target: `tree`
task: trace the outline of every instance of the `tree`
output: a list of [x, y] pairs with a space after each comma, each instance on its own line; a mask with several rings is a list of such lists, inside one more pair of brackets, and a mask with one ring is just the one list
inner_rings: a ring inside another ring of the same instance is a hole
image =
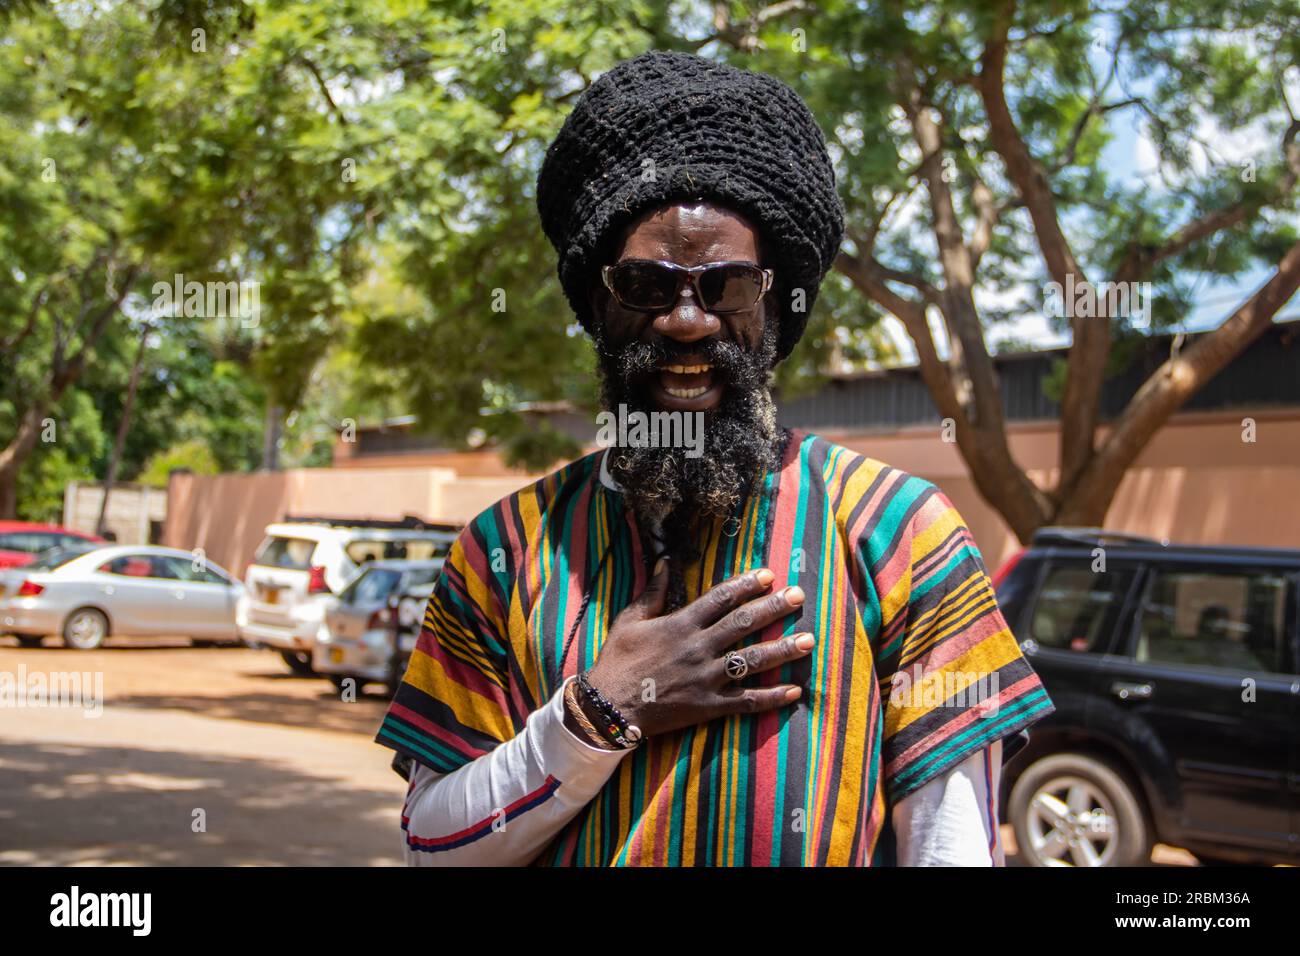
[[[1171, 414], [1263, 332], [1300, 285], [1295, 186], [1300, 173], [1300, 127], [1282, 78], [1300, 62], [1300, 9], [1290, 2], [1138, 2], [1114, 6], [1083, 2], [792, 2], [750, 10], [741, 4], [714, 3], [712, 29], [685, 44], [794, 79], [833, 134], [848, 213], [847, 243], [836, 265], [869, 302], [897, 318], [915, 346], [922, 377], [940, 414], [954, 423], [957, 443], [977, 487], [1023, 541], [1045, 523], [1101, 525], [1127, 468]], [[1043, 310], [1046, 282], [1103, 293], [1094, 310], [1082, 304], [1068, 318], [1071, 344], [1063, 373], [1059, 462], [1054, 486], [1040, 489], [1011, 457], [987, 332], [1004, 315], [978, 303], [978, 293], [1031, 289], [1029, 308]], [[1150, 329], [1176, 325], [1192, 307], [1198, 280], [1238, 276], [1263, 263], [1272, 275], [1213, 330], [1157, 369], [1102, 436], [1100, 399], [1114, 342], [1142, 332], [1118, 292], [1151, 281], [1155, 290]], [[1113, 176], [1104, 163], [1105, 118], [1127, 112], [1142, 116], [1158, 152], [1161, 188]], [[1243, 161], [1223, 155], [1210, 136], [1249, 129], [1270, 146]], [[951, 348], [943, 358], [929, 323], [941, 320]], [[899, 216], [919, 193], [923, 215]]]
[[[151, 7], [122, 2], [93, 6], [29, 4], [4, 11], [7, 32], [0, 44], [0, 257], [7, 264], [0, 281], [0, 517], [15, 514], [20, 472], [39, 445], [58, 443], [65, 401], [125, 325], [127, 314], [153, 312], [158, 284], [174, 279], [222, 284], [245, 279], [265, 288], [263, 321], [204, 313], [208, 340], [242, 352], [241, 362], [259, 379], [266, 406], [295, 406], [311, 370], [333, 341], [338, 305], [349, 279], [346, 192], [336, 168], [323, 168], [311, 142], [332, 120], [311, 107], [317, 89], [308, 69], [289, 77], [276, 55], [247, 42], [257, 15], [243, 4], [167, 2]], [[171, 310], [152, 316], [165, 339], [195, 317]]]

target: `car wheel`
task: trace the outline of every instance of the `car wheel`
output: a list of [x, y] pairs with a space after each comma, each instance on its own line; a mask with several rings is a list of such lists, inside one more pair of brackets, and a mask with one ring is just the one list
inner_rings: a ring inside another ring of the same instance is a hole
[[81, 608], [71, 613], [65, 622], [63, 630], [63, 639], [68, 646], [80, 650], [92, 650], [100, 647], [108, 635], [109, 626], [107, 617], [99, 610], [92, 608]]
[[291, 672], [300, 676], [310, 676], [314, 673], [311, 663], [311, 656], [309, 652], [287, 651], [281, 651], [280, 655]]
[[17, 639], [21, 647], [28, 648], [37, 648], [42, 646], [43, 638], [39, 636], [27, 635], [14, 635]]
[[1145, 865], [1149, 861], [1152, 845], [1149, 828], [1137, 797], [1125, 779], [1108, 765], [1092, 757], [1072, 752], [1047, 756], [1028, 766], [1014, 785], [1009, 802], [1009, 816], [1015, 830], [1018, 852], [1028, 866], [1067, 866], [1112, 867]]

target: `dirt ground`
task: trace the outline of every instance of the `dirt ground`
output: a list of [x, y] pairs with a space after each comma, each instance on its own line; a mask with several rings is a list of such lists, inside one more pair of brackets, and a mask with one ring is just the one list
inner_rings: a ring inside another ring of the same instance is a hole
[[187, 641], [113, 639], [100, 651], [79, 652], [48, 646], [38, 650], [17, 648], [11, 638], [0, 638], [0, 672], [102, 671], [105, 706], [97, 718], [79, 710], [49, 708], [0, 711], [0, 864], [122, 865], [400, 865], [399, 813], [405, 784], [389, 767], [389, 752], [370, 741], [386, 704], [382, 697], [365, 695], [346, 703], [326, 680], [293, 677], [274, 653], [240, 648], [190, 648]]
[[[104, 708], [98, 717], [73, 709], [41, 708], [0, 711], [0, 865], [401, 865], [399, 814], [405, 783], [389, 768], [390, 753], [371, 741], [387, 703], [380, 689], [347, 702], [324, 679], [294, 677], [274, 653], [238, 647], [192, 648], [186, 640], [116, 638], [95, 652], [73, 652], [48, 639], [42, 649], [20, 649], [13, 638], [0, 637], [0, 672], [103, 672]], [[1169, 865], [1196, 863], [1185, 851], [1158, 846], [1153, 861]], [[1012, 831], [1004, 826], [1010, 865], [1015, 865]]]

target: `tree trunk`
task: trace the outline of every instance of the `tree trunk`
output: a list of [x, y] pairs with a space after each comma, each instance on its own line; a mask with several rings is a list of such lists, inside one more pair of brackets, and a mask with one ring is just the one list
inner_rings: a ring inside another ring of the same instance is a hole
[[0, 519], [12, 519], [17, 517], [17, 480], [23, 464], [36, 446], [47, 410], [43, 407], [30, 407], [20, 420], [18, 430], [10, 444], [0, 452]]
[[263, 453], [261, 469], [265, 471], [279, 471], [279, 464], [278, 455], [283, 415], [282, 407], [277, 404], [268, 403], [266, 410]]
[[122, 453], [129, 429], [146, 347], [147, 336], [150, 330], [147, 325], [141, 332], [139, 343], [129, 382], [128, 390], [110, 458], [108, 463], [98, 519], [96, 525], [96, 534], [103, 536], [106, 530], [106, 519], [110, 496], [115, 483]]

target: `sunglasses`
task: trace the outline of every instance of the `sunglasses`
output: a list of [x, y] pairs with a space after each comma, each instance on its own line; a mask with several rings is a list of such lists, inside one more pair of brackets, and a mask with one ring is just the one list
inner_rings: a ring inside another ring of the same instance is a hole
[[773, 271], [749, 262], [717, 262], [687, 268], [668, 261], [628, 259], [602, 268], [603, 281], [618, 303], [629, 310], [661, 312], [673, 308], [688, 283], [695, 299], [705, 311], [715, 313], [739, 312], [754, 308], [773, 283]]

